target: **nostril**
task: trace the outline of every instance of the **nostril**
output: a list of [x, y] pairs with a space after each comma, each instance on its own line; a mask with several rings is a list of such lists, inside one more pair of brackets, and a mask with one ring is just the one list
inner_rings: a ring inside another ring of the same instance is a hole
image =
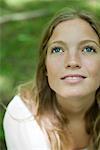
[[78, 65], [72, 64], [74, 65], [69, 65], [66, 67], [71, 68], [80, 68], [80, 65]]
[[66, 60], [65, 60], [64, 64], [65, 62], [65, 67], [68, 68], [81, 68], [81, 63], [80, 59], [77, 58], [77, 60], [74, 56], [74, 58], [69, 58]]

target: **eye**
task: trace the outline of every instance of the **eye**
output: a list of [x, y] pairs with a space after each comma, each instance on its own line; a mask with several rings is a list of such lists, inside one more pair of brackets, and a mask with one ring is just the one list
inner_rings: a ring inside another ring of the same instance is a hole
[[92, 46], [88, 46], [84, 47], [82, 51], [86, 53], [95, 53], [96, 51], [96, 49]]
[[61, 53], [65, 51], [60, 47], [53, 47], [51, 51], [53, 53]]

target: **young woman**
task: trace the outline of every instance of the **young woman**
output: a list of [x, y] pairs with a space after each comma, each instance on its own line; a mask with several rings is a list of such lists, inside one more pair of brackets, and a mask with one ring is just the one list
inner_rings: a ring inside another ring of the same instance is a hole
[[100, 29], [99, 31], [100, 26], [98, 26], [94, 18], [87, 13], [76, 11], [71, 11], [64, 9], [57, 14], [51, 21], [44, 35], [40, 48], [39, 63], [37, 68], [36, 79], [36, 83], [34, 87], [34, 82], [31, 82], [20, 87], [18, 94], [10, 103], [5, 114], [4, 121], [4, 128], [6, 141], [8, 150], [100, 150]]

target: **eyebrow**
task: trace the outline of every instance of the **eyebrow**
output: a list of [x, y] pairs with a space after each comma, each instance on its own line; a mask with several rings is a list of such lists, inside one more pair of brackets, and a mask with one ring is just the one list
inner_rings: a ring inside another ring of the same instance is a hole
[[100, 47], [99, 43], [95, 42], [97, 41], [91, 40], [90, 39], [88, 40], [89, 39], [81, 41], [80, 40], [79, 45], [89, 43], [93, 43], [97, 45], [99, 47]]
[[[79, 45], [85, 44], [91, 42], [95, 44], [99, 47], [100, 47], [99, 43], [96, 42], [96, 41], [89, 39], [85, 40], [83, 40], [79, 42]], [[61, 44], [66, 46], [67, 45], [66, 42], [62, 41], [58, 40], [60, 41], [54, 41], [50, 43], [48, 43], [48, 47], [52, 45], [53, 44]]]
[[67, 44], [63, 41], [62, 41], [58, 40], [60, 41], [55, 41], [48, 43], [48, 47], [54, 44], [60, 44], [65, 45]]

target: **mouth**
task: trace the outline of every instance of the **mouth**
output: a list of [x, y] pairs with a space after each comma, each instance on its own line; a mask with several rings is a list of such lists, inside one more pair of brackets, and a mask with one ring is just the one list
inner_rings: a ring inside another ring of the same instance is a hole
[[85, 76], [78, 74], [69, 74], [67, 75], [66, 75], [60, 78], [63, 79], [61, 80], [68, 78], [74, 79], [75, 77], [75, 79], [78, 78], [87, 78]]
[[81, 81], [86, 78], [86, 76], [78, 74], [69, 74], [67, 75], [66, 75], [62, 77], [61, 76], [61, 80], [63, 80], [67, 82], [68, 83], [77, 83]]

